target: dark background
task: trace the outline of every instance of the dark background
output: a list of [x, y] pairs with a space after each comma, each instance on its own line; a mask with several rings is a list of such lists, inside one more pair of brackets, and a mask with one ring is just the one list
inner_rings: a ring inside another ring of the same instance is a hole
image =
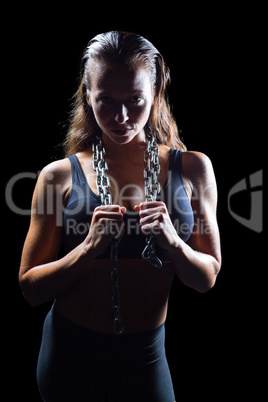
[[[103, 14], [104, 10], [70, 8], [67, 16], [48, 9], [30, 10], [24, 9], [7, 12], [8, 27], [2, 35], [4, 52], [2, 80], [6, 102], [2, 120], [7, 121], [2, 138], [2, 161], [5, 185], [16, 174], [22, 172], [38, 173], [45, 165], [62, 156], [56, 146], [63, 140], [66, 133], [66, 120], [71, 107], [71, 99], [78, 85], [80, 59], [89, 39], [99, 33], [115, 29], [139, 33], [151, 41], [163, 55], [171, 71], [172, 82], [168, 92], [174, 115], [188, 149], [203, 152], [209, 156], [214, 166], [219, 192], [218, 217], [222, 246], [223, 264], [215, 287], [203, 296], [175, 281], [170, 298], [169, 312], [166, 327], [166, 348], [177, 400], [187, 401], [200, 399], [237, 398], [258, 392], [258, 383], [252, 383], [262, 351], [260, 344], [262, 325], [259, 314], [263, 265], [260, 252], [263, 235], [244, 227], [232, 218], [228, 210], [228, 192], [236, 183], [263, 168], [262, 149], [262, 132], [259, 127], [260, 106], [258, 102], [261, 85], [260, 72], [262, 63], [260, 10], [256, 15], [249, 9], [194, 8], [186, 11], [176, 8], [154, 10], [146, 15], [142, 9], [132, 9], [116, 4]], [[4, 325], [2, 330], [5, 340], [7, 360], [6, 367], [8, 399], [19, 397], [28, 401], [39, 401], [35, 377], [35, 372], [43, 321], [50, 304], [37, 308], [30, 307], [21, 295], [17, 279], [21, 252], [29, 223], [29, 216], [20, 216], [13, 213], [6, 206], [4, 214], [4, 229], [3, 269], [4, 277], [2, 285]], [[35, 183], [32, 178], [18, 181], [14, 188], [13, 201], [22, 208], [29, 208]], [[250, 218], [250, 193], [245, 191], [233, 197], [231, 206], [238, 215]]]

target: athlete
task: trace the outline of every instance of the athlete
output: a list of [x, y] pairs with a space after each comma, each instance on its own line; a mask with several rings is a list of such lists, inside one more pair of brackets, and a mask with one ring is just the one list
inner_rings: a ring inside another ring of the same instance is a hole
[[171, 377], [165, 353], [165, 324], [170, 289], [176, 276], [186, 285], [202, 293], [214, 286], [221, 264], [220, 241], [216, 215], [217, 191], [212, 165], [207, 155], [187, 150], [180, 138], [165, 95], [170, 78], [169, 70], [157, 49], [146, 39], [136, 34], [113, 31], [98, 35], [90, 41], [84, 52], [81, 65], [81, 78], [69, 129], [64, 145], [66, 157], [44, 167], [38, 179], [33, 197], [31, 223], [23, 249], [19, 278], [23, 294], [30, 305], [37, 306], [52, 300], [53, 304], [45, 320], [37, 370], [37, 379], [41, 396], [45, 402], [98, 401], [175, 402], [175, 397]]

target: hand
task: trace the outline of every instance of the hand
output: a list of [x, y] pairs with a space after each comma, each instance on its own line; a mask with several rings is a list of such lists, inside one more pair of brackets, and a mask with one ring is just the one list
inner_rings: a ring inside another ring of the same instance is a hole
[[151, 201], [149, 202], [144, 202], [134, 207], [135, 211], [139, 212], [141, 229], [144, 234], [147, 235], [153, 234], [155, 237], [159, 246], [166, 250], [170, 250], [176, 244], [181, 240], [178, 235], [172, 223], [165, 203], [158, 201]]
[[124, 232], [124, 225], [123, 216], [126, 212], [126, 208], [118, 205], [106, 205], [95, 208], [92, 218], [90, 229], [86, 239], [85, 240], [86, 244], [89, 244], [94, 251], [95, 256], [103, 254], [114, 239], [119, 239], [123, 236]]

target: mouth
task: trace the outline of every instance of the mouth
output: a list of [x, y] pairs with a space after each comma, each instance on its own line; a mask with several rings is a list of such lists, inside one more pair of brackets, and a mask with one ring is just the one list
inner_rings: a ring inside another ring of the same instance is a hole
[[124, 135], [130, 132], [132, 130], [130, 129], [118, 129], [114, 130], [111, 130], [112, 132], [118, 135]]

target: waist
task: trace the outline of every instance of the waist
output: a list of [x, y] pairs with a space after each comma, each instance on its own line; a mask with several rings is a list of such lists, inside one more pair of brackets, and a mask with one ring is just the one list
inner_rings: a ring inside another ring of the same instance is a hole
[[[128, 260], [131, 259], [135, 260], [139, 263], [142, 258], [142, 254], [147, 244], [144, 236], [135, 238], [125, 237], [122, 238], [118, 246], [118, 256], [119, 260], [124, 259]], [[171, 257], [169, 252], [159, 247], [156, 242], [155, 247], [156, 256], [162, 261], [171, 262]], [[109, 247], [103, 254], [95, 258], [97, 259], [110, 259], [111, 248]]]
[[[159, 271], [148, 262], [143, 260], [125, 260], [123, 259], [119, 261], [119, 287], [121, 299], [121, 312], [126, 332], [129, 333], [147, 330], [158, 326], [165, 321], [166, 315], [169, 292], [175, 275], [173, 265], [167, 262], [163, 263], [163, 267]], [[111, 269], [109, 260], [95, 260], [90, 263], [88, 268], [80, 277], [69, 291], [58, 297], [56, 301], [56, 308], [63, 316], [76, 323], [99, 332], [109, 333], [113, 333], [113, 321], [112, 306], [111, 283], [110, 275]]]
[[50, 335], [53, 334], [55, 342], [59, 342], [64, 350], [76, 349], [76, 354], [78, 349], [83, 350], [84, 354], [90, 353], [92, 359], [92, 352], [98, 360], [105, 360], [109, 355], [109, 359], [123, 366], [132, 362], [132, 364], [139, 363], [151, 363], [162, 356], [164, 351], [165, 335], [165, 323], [155, 328], [149, 330], [119, 335], [102, 333], [87, 328], [75, 323], [64, 317], [59, 313], [54, 304], [47, 316], [45, 326], [50, 328]]
[[86, 335], [87, 340], [89, 336], [93, 340], [100, 339], [106, 343], [121, 344], [125, 341], [130, 342], [134, 340], [139, 340], [143, 342], [147, 339], [148, 341], [152, 340], [156, 336], [157, 336], [164, 331], [165, 333], [165, 322], [159, 326], [155, 328], [149, 329], [144, 331], [140, 331], [119, 335], [112, 334], [95, 331], [78, 324], [66, 318], [58, 311], [56, 306], [53, 304], [50, 311], [52, 315], [52, 318], [58, 329], [63, 330], [67, 329], [67, 330], [76, 332], [80, 332], [81, 335]]

